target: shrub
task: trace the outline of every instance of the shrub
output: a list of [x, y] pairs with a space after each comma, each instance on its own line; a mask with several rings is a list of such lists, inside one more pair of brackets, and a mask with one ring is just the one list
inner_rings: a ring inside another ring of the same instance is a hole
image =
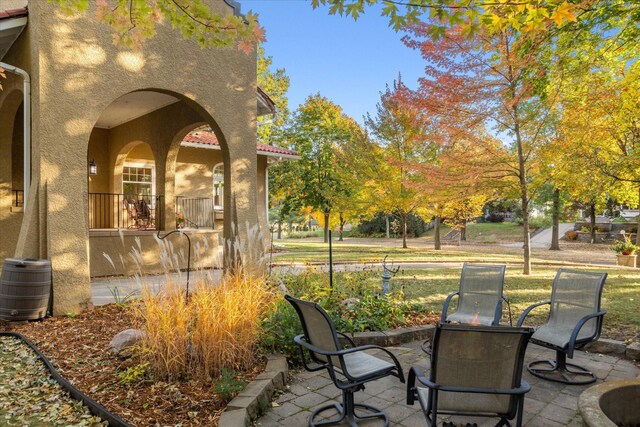
[[495, 223], [500, 223], [504, 222], [504, 217], [502, 214], [498, 213], [492, 213], [487, 216], [486, 216], [485, 220], [488, 222]]
[[214, 382], [213, 390], [220, 398], [226, 402], [231, 401], [238, 393], [244, 389], [246, 382], [242, 380], [237, 379], [233, 371], [225, 368], [222, 368], [220, 377]]
[[[288, 274], [279, 278], [287, 293], [299, 298], [316, 302], [328, 312], [339, 331], [347, 333], [362, 331], [377, 331], [389, 329], [403, 323], [409, 308], [405, 301], [402, 290], [395, 291], [384, 296], [380, 296], [381, 286], [378, 272], [369, 270], [343, 273], [335, 276], [333, 287], [329, 286], [327, 273], [312, 269], [308, 269], [300, 274]], [[293, 341], [295, 335], [302, 333], [300, 322], [293, 308], [282, 298], [277, 301], [262, 325], [263, 334], [262, 343], [265, 350], [283, 352], [295, 361], [299, 358], [299, 351]]]
[[570, 231], [565, 232], [565, 237], [567, 240], [571, 240], [573, 241], [577, 240], [578, 234], [577, 232], [573, 230], [568, 230]]

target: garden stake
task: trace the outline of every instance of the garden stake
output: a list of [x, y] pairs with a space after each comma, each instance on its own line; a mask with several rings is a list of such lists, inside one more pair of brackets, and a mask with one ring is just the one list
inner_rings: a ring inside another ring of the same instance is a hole
[[332, 290], [333, 286], [333, 274], [332, 253], [332, 231], [330, 230], [328, 231], [329, 237], [329, 263], [330, 283], [330, 287]]
[[[190, 237], [185, 233], [181, 230], [175, 230], [171, 231], [163, 236], [160, 236], [160, 229], [157, 232], [157, 237], [161, 240], [163, 240], [170, 235], [174, 233], [179, 233], [187, 238], [188, 244], [188, 250], [187, 269], [186, 292], [186, 301], [188, 304], [189, 296], [189, 291], [190, 269], [190, 262], [191, 244]], [[179, 270], [179, 265], [178, 268]]]

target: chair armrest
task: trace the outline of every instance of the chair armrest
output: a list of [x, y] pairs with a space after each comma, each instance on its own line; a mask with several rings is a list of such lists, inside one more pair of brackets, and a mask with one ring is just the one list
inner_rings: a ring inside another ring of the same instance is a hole
[[441, 323], [445, 323], [450, 302], [453, 297], [457, 295], [459, 296], [459, 291], [450, 294], [446, 297], [441, 316]]
[[522, 326], [523, 323], [527, 315], [535, 308], [544, 305], [551, 304], [551, 301], [544, 301], [530, 306], [523, 312], [518, 321], [516, 326], [518, 327]]
[[[567, 352], [566, 350], [567, 357], [572, 358], [576, 340], [580, 330], [588, 320], [595, 318], [601, 318], [607, 313], [604, 310], [597, 313], [590, 314], [585, 316], [580, 319], [573, 330], [568, 344], [567, 345]], [[600, 326], [598, 326], [596, 332], [596, 337], [593, 339], [597, 339], [600, 333]]]
[[513, 395], [524, 394], [530, 391], [531, 387], [526, 381], [522, 380], [520, 387], [508, 389], [497, 389], [487, 388], [471, 387], [449, 386], [436, 384], [424, 377], [418, 377], [418, 379], [421, 383], [429, 388], [441, 391], [462, 392], [467, 393], [490, 394]]
[[407, 399], [406, 401], [407, 405], [413, 405], [417, 397], [417, 393], [415, 384], [417, 379], [422, 383], [427, 380], [421, 368], [416, 366], [412, 366], [410, 370], [408, 375], [407, 386]]

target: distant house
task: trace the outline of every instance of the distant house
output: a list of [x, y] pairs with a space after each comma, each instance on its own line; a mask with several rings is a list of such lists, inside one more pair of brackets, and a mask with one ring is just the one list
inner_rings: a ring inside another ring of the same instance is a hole
[[[246, 225], [267, 229], [267, 168], [272, 161], [295, 157], [294, 151], [256, 144], [256, 117], [275, 113], [274, 103], [256, 84], [256, 56], [233, 49], [202, 49], [164, 25], [139, 51], [114, 47], [110, 28], [96, 22], [91, 10], [83, 16], [66, 16], [48, 1], [20, 0], [2, 0], [0, 14], [0, 66], [7, 70], [0, 94], [0, 190], [0, 261], [13, 256], [51, 259], [53, 271], [55, 313], [80, 312], [91, 299], [90, 276], [115, 273], [102, 253], [122, 253], [121, 233], [129, 245], [136, 236], [141, 240], [151, 271], [158, 268], [154, 233], [182, 228], [194, 228], [197, 238], [206, 242], [212, 262], [221, 241], [232, 238], [232, 221], [237, 222], [240, 238], [246, 238]], [[233, 0], [209, 0], [210, 8], [219, 13], [240, 13], [240, 6]], [[173, 239], [176, 249], [181, 249], [182, 239]]]

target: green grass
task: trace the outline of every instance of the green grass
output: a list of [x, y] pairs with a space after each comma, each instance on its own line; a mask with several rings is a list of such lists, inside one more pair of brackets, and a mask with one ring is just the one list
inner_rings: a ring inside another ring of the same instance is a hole
[[467, 228], [467, 240], [471, 242], [484, 243], [509, 242], [523, 242], [523, 227], [512, 223], [478, 223], [476, 224], [470, 224]]
[[[607, 312], [604, 323], [604, 335], [618, 339], [630, 339], [640, 342], [640, 312], [637, 308], [640, 300], [640, 270], [636, 271], [627, 269], [601, 268], [582, 270], [605, 271], [609, 274], [603, 291], [602, 306]], [[440, 313], [445, 299], [447, 295], [458, 290], [460, 268], [427, 268], [418, 270], [401, 270], [391, 281], [392, 289], [403, 288], [406, 301], [414, 305], [422, 311]], [[537, 302], [549, 300], [551, 296], [551, 285], [557, 269], [553, 267], [539, 267], [531, 275], [525, 276], [516, 268], [508, 268], [505, 278], [504, 293], [510, 301], [514, 325], [522, 312], [529, 306]], [[534, 310], [527, 320], [526, 325], [538, 325], [544, 322], [548, 314], [548, 307], [541, 307]], [[503, 323], [508, 324], [509, 318], [506, 303], [503, 310]], [[456, 308], [454, 303], [450, 309]], [[379, 281], [375, 278], [370, 280]]]

